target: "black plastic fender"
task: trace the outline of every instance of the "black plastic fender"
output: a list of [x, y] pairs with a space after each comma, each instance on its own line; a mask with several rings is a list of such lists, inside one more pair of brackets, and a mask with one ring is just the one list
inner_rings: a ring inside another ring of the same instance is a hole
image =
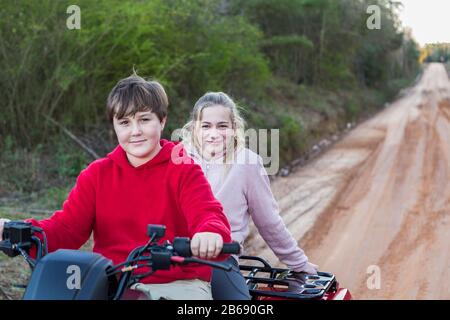
[[107, 269], [113, 265], [112, 261], [97, 253], [74, 250], [60, 249], [43, 257], [37, 264], [32, 274], [23, 297], [24, 300], [107, 300], [110, 296], [115, 285], [115, 278], [108, 278], [107, 273]]

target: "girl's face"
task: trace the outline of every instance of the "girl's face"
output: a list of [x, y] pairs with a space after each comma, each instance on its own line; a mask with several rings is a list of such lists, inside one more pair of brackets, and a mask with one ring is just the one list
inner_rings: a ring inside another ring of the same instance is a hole
[[119, 143], [126, 153], [129, 161], [134, 167], [141, 165], [150, 160], [161, 150], [160, 141], [162, 131], [165, 124], [165, 117], [161, 122], [156, 114], [150, 111], [138, 112], [134, 115], [121, 118], [114, 117], [113, 124]]
[[233, 140], [235, 133], [231, 119], [230, 110], [222, 105], [212, 105], [214, 106], [207, 107], [202, 110], [199, 127], [197, 134], [198, 140], [201, 149], [202, 157], [209, 160], [223, 156], [225, 153], [227, 146], [231, 147], [231, 143]]

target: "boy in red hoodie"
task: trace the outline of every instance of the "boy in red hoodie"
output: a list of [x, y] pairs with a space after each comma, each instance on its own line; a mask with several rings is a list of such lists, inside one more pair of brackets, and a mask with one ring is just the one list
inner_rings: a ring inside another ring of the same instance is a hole
[[[93, 250], [112, 260], [116, 264], [123, 262], [132, 250], [148, 241], [146, 233], [148, 223], [166, 225], [166, 233], [163, 239], [172, 241], [175, 236], [192, 238], [191, 247], [194, 256], [202, 258], [216, 258], [219, 254], [224, 242], [231, 242], [230, 228], [221, 205], [215, 198], [201, 168], [191, 161], [180, 161], [173, 156], [185, 158], [184, 149], [176, 151], [174, 143], [160, 139], [167, 115], [168, 99], [163, 87], [157, 81], [147, 81], [135, 74], [119, 81], [109, 94], [107, 101], [107, 113], [116, 133], [119, 144], [107, 157], [95, 161], [82, 171], [61, 210], [54, 213], [50, 218], [39, 221], [33, 219], [27, 220], [46, 231], [49, 253], [60, 248], [79, 249], [89, 238], [93, 231], [94, 243]], [[175, 266], [169, 270], [160, 270], [132, 288], [152, 294], [151, 299], [211, 299], [210, 281], [211, 275], [210, 267], [198, 265], [192, 266]], [[0, 218], [0, 236], [6, 220]]]

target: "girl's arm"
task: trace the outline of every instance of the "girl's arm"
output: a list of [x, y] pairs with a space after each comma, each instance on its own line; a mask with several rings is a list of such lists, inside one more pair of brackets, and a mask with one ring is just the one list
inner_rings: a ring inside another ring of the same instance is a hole
[[308, 262], [308, 258], [302, 249], [298, 247], [297, 242], [293, 237], [286, 227], [279, 213], [279, 209], [270, 187], [270, 182], [260, 156], [259, 155], [257, 164], [249, 164], [247, 169], [246, 196], [248, 204], [249, 212], [259, 232], [268, 245], [280, 260], [290, 268], [295, 271], [304, 271], [312, 273], [311, 266]]

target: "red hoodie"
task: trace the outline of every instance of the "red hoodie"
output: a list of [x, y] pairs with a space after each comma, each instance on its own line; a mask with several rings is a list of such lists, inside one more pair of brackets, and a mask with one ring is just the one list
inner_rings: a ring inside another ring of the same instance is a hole
[[[198, 232], [215, 232], [220, 234], [225, 242], [231, 242], [230, 227], [221, 205], [215, 198], [201, 168], [191, 161], [171, 161], [171, 155], [175, 144], [166, 140], [161, 140], [162, 149], [153, 159], [136, 168], [129, 163], [125, 152], [119, 145], [107, 157], [95, 161], [82, 171], [61, 210], [54, 213], [52, 217], [39, 221], [32, 219], [28, 220], [45, 231], [47, 236], [49, 252], [62, 248], [71, 249], [79, 249], [89, 238], [92, 231], [94, 238], [94, 251], [110, 259], [116, 264], [123, 262], [133, 249], [148, 242], [147, 224], [161, 224], [166, 226], [166, 235], [161, 241], [168, 240], [173, 241], [174, 237], [191, 237]], [[210, 267], [198, 265], [175, 266], [168, 270], [159, 270], [149, 277], [142, 279], [142, 283], [165, 283], [182, 279], [200, 279], [210, 282], [211, 274]], [[182, 149], [175, 152], [182, 157], [187, 157]]]

